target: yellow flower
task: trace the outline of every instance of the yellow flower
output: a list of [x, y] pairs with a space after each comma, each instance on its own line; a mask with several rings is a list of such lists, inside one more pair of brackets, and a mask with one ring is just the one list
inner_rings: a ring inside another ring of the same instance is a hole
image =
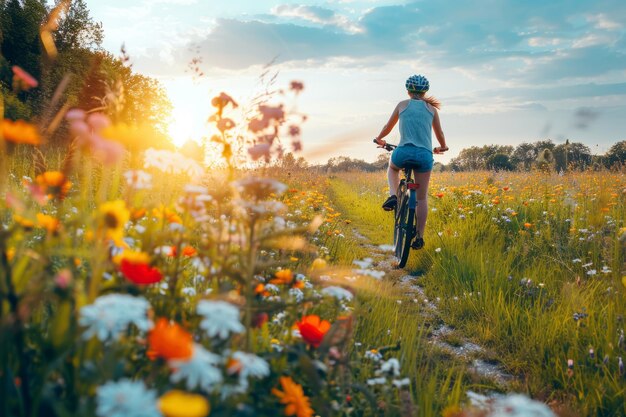
[[123, 199], [102, 203], [99, 208], [101, 226], [105, 234], [105, 238], [113, 240], [118, 245], [123, 246], [122, 238], [123, 238], [124, 227], [130, 218], [130, 214]]
[[309, 417], [313, 416], [314, 412], [310, 405], [309, 398], [303, 394], [302, 386], [296, 383], [289, 377], [282, 376], [284, 377], [280, 377], [280, 383], [283, 389], [283, 392], [273, 387], [272, 393], [279, 398], [281, 403], [285, 405], [284, 413], [286, 416]]
[[55, 233], [58, 229], [60, 224], [59, 220], [49, 215], [41, 213], [37, 213], [36, 217], [37, 219], [38, 226], [46, 229], [50, 233]]
[[126, 260], [134, 264], [150, 264], [150, 258], [148, 254], [144, 252], [128, 250], [124, 250], [119, 254], [113, 257], [113, 262], [117, 265], [121, 264], [122, 260]]
[[23, 144], [38, 145], [42, 143], [42, 140], [35, 125], [33, 125], [22, 120], [12, 121], [8, 119], [0, 120], [0, 127], [1, 135], [5, 140], [19, 144]]
[[161, 412], [167, 417], [204, 417], [209, 414], [210, 408], [208, 400], [201, 395], [188, 393], [178, 390], [171, 390], [160, 397], [158, 404]]
[[33, 229], [35, 225], [34, 222], [28, 219], [23, 217], [16, 214], [14, 214], [13, 217], [15, 222], [17, 223], [24, 228], [24, 229], [29, 230]]
[[8, 261], [10, 262], [14, 259], [15, 255], [15, 248], [11, 248], [13, 247], [6, 249], [6, 256]]
[[311, 270], [323, 269], [327, 267], [327, 264], [325, 260], [321, 258], [317, 258], [312, 262], [311, 266]]

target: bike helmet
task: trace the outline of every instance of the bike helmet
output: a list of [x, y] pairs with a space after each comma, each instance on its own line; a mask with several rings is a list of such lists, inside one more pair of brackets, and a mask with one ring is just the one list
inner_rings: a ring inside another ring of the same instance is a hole
[[425, 92], [429, 90], [429, 82], [425, 76], [419, 75], [412, 75], [407, 79], [405, 84], [406, 88], [410, 92], [415, 92], [419, 93], [421, 92]]

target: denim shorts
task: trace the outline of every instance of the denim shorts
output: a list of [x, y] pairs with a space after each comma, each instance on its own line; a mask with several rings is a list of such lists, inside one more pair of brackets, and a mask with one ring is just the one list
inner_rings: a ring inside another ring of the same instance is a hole
[[394, 165], [400, 168], [412, 168], [417, 172], [423, 173], [424, 172], [428, 172], [432, 170], [434, 161], [432, 151], [424, 148], [410, 145], [404, 145], [396, 148], [391, 155], [391, 160]]

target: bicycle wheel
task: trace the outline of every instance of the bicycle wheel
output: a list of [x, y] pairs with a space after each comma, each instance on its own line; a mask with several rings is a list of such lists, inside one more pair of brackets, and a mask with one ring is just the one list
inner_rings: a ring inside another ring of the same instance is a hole
[[398, 229], [399, 219], [403, 212], [402, 210], [403, 206], [406, 210], [407, 205], [406, 192], [407, 188], [406, 184], [404, 180], [402, 180], [398, 187], [396, 195], [397, 197], [397, 202], [396, 207], [394, 211], [394, 233], [393, 240], [395, 255], [398, 256], [397, 250], [395, 250], [398, 239]]
[[408, 207], [408, 196], [405, 194], [402, 201], [395, 224], [396, 238], [394, 243], [396, 256], [399, 260], [398, 268], [403, 268], [407, 263], [411, 248], [410, 247], [412, 238], [414, 234], [415, 210]]

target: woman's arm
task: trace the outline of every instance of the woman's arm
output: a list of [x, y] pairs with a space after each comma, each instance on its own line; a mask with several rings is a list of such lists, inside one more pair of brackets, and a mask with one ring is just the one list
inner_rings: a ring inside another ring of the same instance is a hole
[[433, 109], [435, 110], [432, 125], [437, 139], [440, 145], [441, 146], [434, 149], [435, 153], [440, 153], [444, 151], [448, 150], [446, 143], [445, 137], [441, 125], [439, 115], [437, 109]]
[[399, 117], [399, 113], [398, 109], [399, 107], [399, 103], [392, 113], [388, 121], [381, 131], [379, 135], [375, 139], [376, 143], [381, 146], [383, 146], [387, 143], [381, 139], [386, 137], [392, 130], [397, 122]]

